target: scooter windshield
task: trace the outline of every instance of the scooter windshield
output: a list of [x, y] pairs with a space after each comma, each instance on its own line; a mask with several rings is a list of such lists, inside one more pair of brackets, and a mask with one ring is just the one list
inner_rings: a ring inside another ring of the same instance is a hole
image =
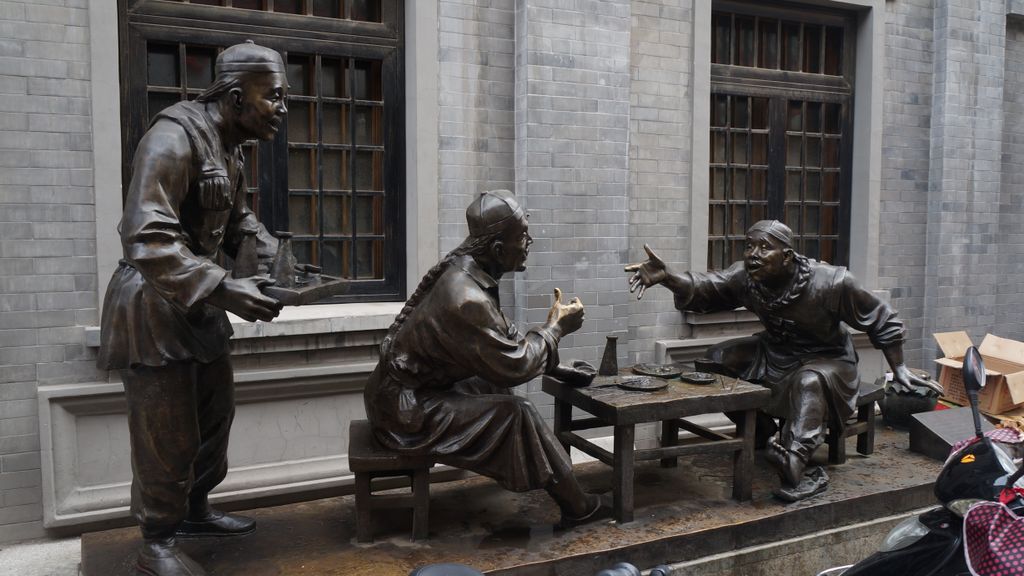
[[[1006, 485], [1008, 479], [1016, 470], [1012, 457], [1002, 448], [987, 437], [983, 437], [951, 455], [944, 466], [935, 483], [935, 495], [944, 505], [956, 499], [965, 499], [974, 498], [982, 500], [995, 500]], [[1016, 485], [1024, 487], [1019, 480]]]

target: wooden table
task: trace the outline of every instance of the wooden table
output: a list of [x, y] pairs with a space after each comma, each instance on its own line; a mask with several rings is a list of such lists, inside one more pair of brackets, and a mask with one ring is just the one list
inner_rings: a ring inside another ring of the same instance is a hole
[[[676, 466], [678, 456], [709, 452], [732, 451], [734, 471], [733, 497], [738, 500], [750, 500], [753, 468], [755, 412], [769, 402], [770, 392], [765, 387], [718, 375], [714, 384], [696, 385], [683, 382], [677, 378], [669, 380], [666, 388], [654, 392], [624, 390], [615, 385], [625, 376], [632, 376], [631, 372], [623, 371], [617, 376], [599, 376], [587, 387], [575, 388], [549, 376], [544, 377], [541, 389], [555, 398], [554, 432], [565, 448], [575, 447], [614, 468], [614, 517], [621, 523], [633, 521], [635, 461], [659, 459], [664, 467]], [[687, 417], [720, 412], [739, 412], [743, 414], [732, 437], [687, 421]], [[661, 422], [661, 447], [647, 449], [634, 449], [635, 425], [650, 422]], [[577, 434], [578, 430], [614, 426], [613, 452], [609, 452]], [[696, 441], [680, 445], [677, 434], [681, 428], [698, 436]], [[574, 406], [594, 416], [573, 420]]]

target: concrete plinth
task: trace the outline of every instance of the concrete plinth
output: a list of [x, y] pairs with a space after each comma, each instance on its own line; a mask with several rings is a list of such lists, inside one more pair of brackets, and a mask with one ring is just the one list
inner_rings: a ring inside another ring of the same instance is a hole
[[[566, 531], [555, 531], [558, 511], [544, 491], [516, 494], [506, 492], [489, 479], [478, 477], [431, 485], [430, 540], [410, 542], [411, 517], [397, 511], [379, 522], [374, 544], [358, 544], [355, 540], [355, 515], [352, 495], [248, 511], [260, 523], [256, 534], [242, 538], [184, 542], [183, 547], [212, 574], [256, 576], [299, 575], [400, 576], [425, 563], [460, 562], [494, 575], [587, 576], [618, 561], [628, 561], [644, 569], [660, 564], [694, 564], [713, 557], [716, 569], [678, 573], [727, 573], [733, 551], [757, 549], [757, 563], [772, 561], [771, 544], [789, 541], [778, 554], [790, 555], [808, 546], [807, 537], [825, 531], [829, 542], [842, 541], [843, 527], [850, 527], [852, 538], [870, 543], [874, 531], [879, 542], [889, 524], [877, 520], [933, 504], [931, 486], [941, 464], [907, 451], [907, 435], [880, 430], [874, 456], [857, 456], [851, 438], [847, 464], [827, 467], [833, 483], [826, 493], [795, 504], [784, 504], [770, 495], [779, 482], [764, 466], [759, 454], [752, 501], [741, 503], [730, 500], [732, 473], [728, 456], [705, 456], [682, 459], [678, 468], [660, 468], [656, 462], [639, 466], [636, 479], [636, 521], [621, 525], [607, 519]], [[137, 529], [130, 528], [87, 534], [82, 539], [84, 576], [119, 576], [133, 574], [134, 551], [140, 540]], [[611, 490], [611, 469], [594, 462], [576, 467], [588, 490]], [[833, 554], [818, 554], [818, 559], [787, 574], [809, 573], [846, 560]]]

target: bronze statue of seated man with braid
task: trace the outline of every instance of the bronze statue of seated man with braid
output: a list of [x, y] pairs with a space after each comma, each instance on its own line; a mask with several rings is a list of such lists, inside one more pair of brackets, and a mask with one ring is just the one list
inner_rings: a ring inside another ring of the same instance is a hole
[[395, 451], [432, 456], [440, 463], [469, 470], [494, 479], [505, 489], [518, 492], [544, 488], [561, 508], [561, 525], [568, 526], [597, 518], [606, 507], [597, 495], [585, 493], [574, 475], [571, 460], [530, 400], [511, 394], [510, 389], [543, 374], [563, 374], [567, 368], [559, 366], [558, 341], [581, 327], [585, 315], [578, 297], [563, 305], [558, 289], [545, 323], [522, 334], [500, 309], [498, 281], [505, 273], [523, 271], [531, 242], [526, 214], [511, 191], [485, 191], [471, 203], [466, 212], [470, 235], [425, 275], [390, 328], [381, 345], [379, 363], [370, 377], [364, 396], [367, 414], [377, 441]]

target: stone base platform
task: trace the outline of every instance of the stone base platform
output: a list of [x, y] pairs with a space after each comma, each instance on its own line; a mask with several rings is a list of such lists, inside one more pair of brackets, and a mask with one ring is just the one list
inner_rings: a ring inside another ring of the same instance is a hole
[[[430, 540], [410, 542], [411, 514], [399, 510], [377, 522], [374, 544], [356, 543], [354, 501], [351, 495], [248, 511], [258, 522], [258, 532], [242, 538], [185, 541], [183, 547], [212, 574], [255, 576], [303, 575], [318, 576], [403, 576], [419, 565], [443, 562], [465, 563], [489, 574], [527, 576], [587, 576], [616, 562], [628, 561], [645, 570], [659, 564], [682, 563], [870, 521], [934, 504], [932, 485], [941, 464], [908, 451], [907, 434], [878, 430], [875, 454], [867, 458], [856, 454], [851, 437], [847, 464], [826, 467], [833, 481], [827, 492], [796, 504], [785, 504], [770, 496], [779, 483], [758, 454], [752, 501], [739, 503], [730, 499], [732, 473], [728, 456], [708, 455], [681, 459], [678, 468], [659, 468], [657, 461], [638, 465], [636, 484], [636, 521], [621, 525], [607, 519], [566, 531], [556, 531], [557, 509], [543, 490], [522, 494], [507, 493], [487, 478], [475, 477], [431, 485]], [[135, 550], [140, 540], [137, 528], [125, 528], [82, 535], [82, 575], [87, 576], [132, 576]], [[584, 485], [590, 491], [611, 491], [611, 469], [592, 461], [576, 467]]]

